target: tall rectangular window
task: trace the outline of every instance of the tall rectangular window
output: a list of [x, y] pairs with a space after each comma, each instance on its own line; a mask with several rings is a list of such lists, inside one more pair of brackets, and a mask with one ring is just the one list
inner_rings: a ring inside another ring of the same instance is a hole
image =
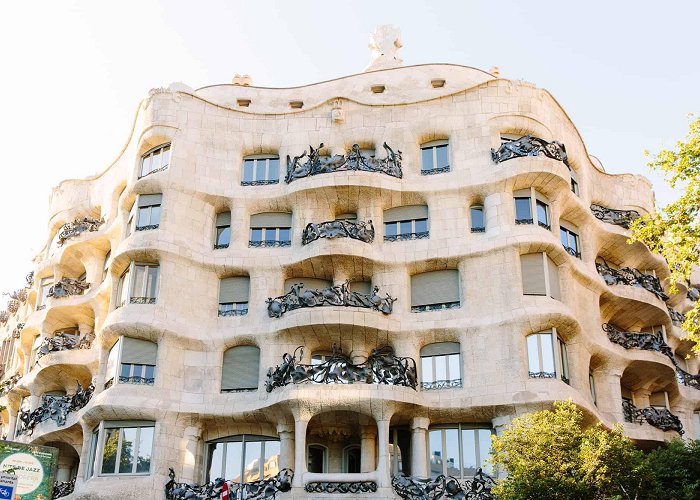
[[562, 226], [560, 229], [560, 235], [562, 244], [566, 251], [571, 255], [580, 259], [581, 258], [579, 238], [578, 234], [569, 229]]
[[243, 165], [243, 172], [241, 186], [278, 184], [279, 180], [279, 157], [275, 155], [252, 155], [244, 158]]
[[249, 277], [245, 276], [241, 277], [231, 277], [222, 279], [220, 282], [219, 303], [218, 316], [241, 316], [248, 313], [249, 281]]
[[87, 472], [88, 478], [96, 469], [99, 475], [149, 475], [153, 448], [154, 422], [108, 422], [104, 421], [94, 432], [89, 457], [95, 461], [88, 465]]
[[139, 178], [143, 177], [150, 174], [167, 169], [170, 161], [170, 143], [161, 145], [149, 151], [142, 156]]
[[538, 225], [549, 230], [551, 227], [550, 213], [548, 204], [540, 193], [533, 188], [526, 188], [514, 192], [515, 212], [515, 224], [534, 224], [535, 218]]
[[490, 454], [492, 429], [488, 428], [478, 427], [465, 424], [452, 424], [430, 429], [428, 435], [429, 457], [429, 473], [432, 480], [441, 475], [447, 475], [462, 480], [472, 478], [480, 467], [487, 474], [491, 473], [491, 466], [488, 460]]
[[231, 231], [231, 211], [225, 211], [216, 215], [216, 235], [214, 247], [216, 249], [228, 248], [230, 243]]
[[515, 220], [516, 224], [532, 224], [533, 222], [531, 203], [531, 197], [515, 197], [515, 214], [516, 212]]
[[421, 390], [427, 390], [453, 388], [457, 388], [462, 387], [460, 348], [459, 343], [434, 343], [423, 347], [420, 352], [421, 360]]
[[527, 345], [529, 372], [529, 377], [534, 378], [556, 378], [555, 361], [555, 355], [551, 332], [542, 332], [529, 335], [527, 338]]
[[385, 241], [396, 241], [429, 238], [428, 217], [428, 207], [424, 205], [416, 205], [414, 206], [403, 206], [385, 210], [384, 215]]
[[157, 298], [159, 279], [159, 265], [151, 263], [132, 263], [120, 278], [117, 307], [124, 305], [127, 303], [136, 304], [155, 304]]
[[141, 231], [155, 229], [159, 227], [161, 211], [162, 194], [150, 194], [148, 195], [139, 195], [138, 204], [138, 210], [136, 216], [136, 231]]
[[53, 275], [50, 277], [46, 277], [41, 279], [40, 283], [40, 287], [36, 310], [40, 310], [46, 308], [46, 303], [48, 299], [48, 295], [54, 283]]
[[288, 213], [261, 213], [252, 215], [250, 221], [250, 232], [249, 247], [284, 247], [291, 246], [291, 229], [292, 215]]
[[470, 213], [471, 233], [481, 233], [485, 232], [485, 225], [484, 210], [483, 206], [479, 205], [475, 205], [470, 208]]
[[449, 161], [448, 141], [432, 141], [432, 142], [421, 145], [421, 157], [422, 161], [421, 166], [421, 175], [430, 175], [449, 172], [450, 168]]

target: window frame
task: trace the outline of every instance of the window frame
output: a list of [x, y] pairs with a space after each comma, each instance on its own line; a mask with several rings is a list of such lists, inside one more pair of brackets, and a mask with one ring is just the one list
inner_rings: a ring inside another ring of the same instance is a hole
[[[463, 371], [461, 349], [460, 344], [460, 351], [455, 353], [419, 355], [420, 361], [420, 386], [422, 391], [427, 390], [436, 390], [458, 388], [463, 388]], [[444, 358], [446, 378], [443, 380], [438, 378], [437, 358]], [[425, 376], [424, 361], [429, 359], [431, 374], [431, 380], [426, 380]], [[458, 372], [456, 378], [451, 375], [451, 360], [456, 358], [456, 364]], [[432, 344], [428, 344], [421, 349], [422, 350]]]
[[50, 289], [55, 283], [54, 276], [52, 275], [40, 279], [39, 284], [39, 292], [37, 295], [37, 304], [36, 309], [37, 311], [45, 309], [49, 297], [48, 296]]
[[[551, 232], [552, 222], [552, 218], [550, 205], [550, 201], [543, 195], [533, 187], [514, 191], [513, 194], [515, 215], [514, 219], [516, 225], [533, 225], [535, 224]], [[518, 218], [517, 207], [517, 199], [529, 199], [530, 218]], [[540, 221], [538, 207], [543, 207], [545, 212], [545, 222]], [[529, 191], [526, 197], [524, 191]]]
[[[579, 234], [578, 234], [568, 227], [560, 223], [560, 239], [565, 250], [568, 254], [579, 259], [582, 259], [581, 249], [580, 242], [580, 238]], [[573, 249], [570, 245], [573, 239], [574, 246]], [[566, 243], [564, 242], [565, 236], [566, 234]]]
[[[287, 247], [291, 246], [292, 232], [291, 226], [285, 226], [267, 227], [269, 226], [255, 227], [251, 226], [249, 234], [249, 247], [257, 248], [258, 247]], [[253, 239], [254, 233], [252, 233], [257, 230], [263, 231], [262, 234], [263, 238], [259, 240]], [[283, 230], [287, 230], [289, 233], [289, 240], [281, 240], [280, 235]], [[274, 239], [271, 240], [267, 238], [268, 231], [274, 231]]]
[[[486, 233], [486, 227], [485, 210], [483, 204], [470, 205], [469, 210], [470, 232], [473, 233]], [[473, 212], [478, 210], [481, 214], [482, 222], [483, 222], [482, 226], [475, 226]]]
[[[157, 172], [163, 171], [168, 169], [172, 158], [172, 142], [168, 142], [152, 148], [141, 155], [140, 159], [138, 180], [142, 178]], [[151, 159], [151, 165], [153, 157], [155, 157], [157, 152], [160, 160], [160, 166], [155, 169], [151, 168], [148, 172], [144, 172], [144, 163], [147, 158]], [[167, 162], [164, 166], [162, 161], [163, 155], [162, 150], [167, 149], [168, 156]]]
[[[130, 304], [156, 304], [159, 293], [160, 281], [160, 263], [151, 263], [132, 261], [125, 271], [121, 275], [118, 283], [115, 309]], [[145, 278], [142, 291], [143, 295], [136, 296], [134, 293], [135, 284], [134, 279], [136, 266], [145, 268]], [[156, 276], [156, 282], [153, 288], [155, 289], [155, 297], [148, 297], [148, 276], [151, 269], [158, 269]], [[126, 296], [124, 295], [125, 285], [127, 286], [126, 291]]]
[[[420, 239], [425, 239], [429, 238], [429, 217], [425, 218], [410, 219], [390, 222], [384, 222], [384, 241], [402, 241]], [[403, 223], [410, 223], [411, 232], [402, 233], [401, 228]], [[425, 231], [417, 231], [417, 223], [425, 221], [426, 229]], [[389, 235], [387, 230], [390, 225], [394, 225], [396, 228], [395, 234]]]
[[[271, 442], [278, 443], [280, 450], [278, 456], [281, 456], [281, 441], [279, 436], [272, 436], [249, 434], [237, 434], [213, 440], [206, 443], [206, 457], [205, 480], [210, 481], [222, 477], [230, 482], [234, 484], [250, 484], [243, 482], [246, 460], [246, 443], [261, 443], [260, 450], [260, 456], [258, 457], [260, 480], [264, 477], [265, 472], [264, 468], [265, 462], [265, 447], [264, 443]], [[226, 466], [226, 449], [229, 443], [241, 443], [241, 450], [240, 459], [241, 467], [239, 472], [241, 480], [240, 482], [234, 482], [233, 478], [225, 478]], [[221, 465], [221, 476], [211, 477], [212, 462], [214, 455], [214, 451], [217, 445], [223, 445]]]
[[[495, 435], [495, 431], [491, 426], [467, 423], [459, 423], [457, 424], [445, 424], [430, 426], [426, 435], [426, 457], [428, 476], [432, 479], [433, 473], [430, 460], [431, 456], [430, 433], [440, 431], [441, 433], [441, 446], [442, 470], [438, 475], [454, 476], [457, 479], [462, 480], [474, 478], [464, 474], [465, 451], [463, 435], [463, 431], [489, 431], [491, 437]], [[447, 441], [446, 434], [447, 430], [456, 430], [458, 434], [459, 471], [459, 475], [453, 475], [448, 473], [447, 468], [448, 461], [444, 459]], [[491, 467], [488, 461], [488, 457], [482, 459], [481, 454], [479, 432], [474, 432], [474, 456], [477, 462], [475, 471], [481, 467], [485, 473], [491, 474]], [[488, 455], [490, 458], [491, 452], [491, 446], [489, 443], [489, 451]]]
[[[153, 468], [154, 453], [156, 436], [155, 427], [157, 422], [153, 421], [107, 421], [103, 420], [93, 431], [91, 439], [88, 464], [86, 468], [85, 479], [88, 480], [94, 477], [137, 476], [149, 476]], [[122, 449], [124, 429], [137, 429], [136, 436], [134, 440], [137, 446], [133, 453], [136, 459], [133, 463], [131, 472], [119, 472], [120, 457]], [[114, 472], [103, 472], [104, 452], [106, 436], [106, 430], [111, 429], [118, 429], [118, 442], [115, 457]], [[145, 428], [152, 429], [149, 468], [148, 472], [135, 472], [138, 466], [138, 462], [141, 430]]]
[[[161, 202], [157, 204], [139, 206], [138, 199], [134, 206], [134, 213], [131, 219], [135, 219], [134, 228], [135, 232], [150, 230], [154, 230], [159, 228], [162, 215], [162, 198]], [[142, 224], [142, 210], [147, 209], [148, 217], [148, 222], [153, 222], [153, 212], [156, 207], [158, 208], [158, 214], [157, 218], [158, 222], [155, 224]]]
[[595, 382], [595, 378], [593, 372], [589, 371], [589, 388], [592, 401], [595, 406], [597, 406], [597, 392]]
[[[450, 172], [451, 171], [450, 160], [450, 149], [449, 140], [435, 140], [420, 145], [421, 153], [421, 175], [432, 175]], [[446, 149], [447, 164], [442, 166], [438, 166], [438, 149], [442, 148]], [[426, 152], [431, 149], [431, 168], [425, 168], [424, 159], [424, 152]]]
[[[147, 340], [134, 337], [128, 337], [121, 335], [110, 349], [108, 356], [107, 363], [104, 390], [108, 389], [116, 384], [121, 384], [154, 387], [157, 373], [157, 358], [154, 365], [142, 363], [126, 363], [122, 362], [122, 352], [125, 338], [132, 338], [138, 340]], [[142, 367], [143, 377], [143, 382], [124, 381], [122, 374], [124, 365], [131, 365], [129, 378], [133, 378], [135, 370], [134, 367], [138, 366]], [[145, 377], [148, 366], [153, 368], [153, 377]], [[116, 354], [111, 361], [113, 350]], [[153, 341], [157, 350], [158, 344]]]
[[[549, 297], [555, 300], [562, 302], [561, 291], [561, 281], [558, 282], [559, 297], [553, 297], [554, 288], [551, 283], [550, 268], [550, 263], [551, 257], [545, 252], [531, 252], [529, 253], [520, 255], [521, 286], [523, 288], [522, 265], [522, 258], [524, 255], [535, 254], [541, 254], [543, 259], [543, 266], [545, 289], [545, 294], [526, 293], [524, 287], [521, 293], [525, 296], [542, 297]], [[559, 279], [559, 267], [552, 260], [551, 262], [556, 269], [557, 279]]]
[[[566, 342], [559, 335], [555, 327], [550, 330], [545, 330], [528, 334], [525, 338], [526, 344], [525, 348], [527, 360], [528, 378], [533, 379], [559, 379], [568, 385], [571, 385], [568, 349]], [[544, 361], [542, 343], [542, 336], [549, 336], [552, 352], [553, 372], [544, 371]], [[536, 335], [536, 344], [538, 364], [539, 371], [533, 371], [533, 367], [530, 364], [530, 344], [528, 339]]]
[[[269, 154], [258, 154], [254, 155], [243, 156], [241, 168], [241, 186], [247, 186], [270, 185], [279, 184], [280, 174], [280, 159], [279, 155]], [[270, 176], [273, 171], [270, 160], [277, 160], [277, 179], [271, 179]], [[259, 168], [257, 163], [262, 161], [265, 161], [264, 174], [263, 179], [258, 179]], [[252, 161], [251, 180], [246, 180], [246, 162]]]
[[[232, 233], [231, 230], [231, 214], [230, 210], [225, 210], [220, 212], [215, 215], [215, 228], [214, 249], [224, 249], [230, 247]], [[223, 214], [229, 212], [229, 224], [218, 224], [216, 220], [220, 214]], [[228, 230], [228, 239], [226, 243], [222, 243], [220, 239], [222, 235], [227, 228]]]

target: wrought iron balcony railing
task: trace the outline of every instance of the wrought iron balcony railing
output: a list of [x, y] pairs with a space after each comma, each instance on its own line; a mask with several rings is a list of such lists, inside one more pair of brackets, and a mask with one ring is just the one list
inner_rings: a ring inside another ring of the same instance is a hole
[[593, 203], [590, 208], [594, 216], [601, 221], [611, 224], [620, 226], [624, 228], [629, 229], [631, 223], [640, 217], [640, 213], [635, 210], [617, 210], [604, 207]]
[[455, 301], [453, 302], [439, 303], [433, 304], [414, 306], [411, 307], [411, 312], [416, 313], [431, 311], [444, 310], [458, 308], [462, 305], [460, 301]]
[[334, 239], [335, 238], [349, 238], [354, 239], [368, 243], [372, 243], [375, 235], [375, 230], [371, 220], [367, 222], [362, 221], [356, 222], [348, 220], [336, 220], [317, 223], [308, 223], [302, 234], [302, 245], [306, 245], [320, 238]]
[[429, 231], [422, 231], [424, 232], [419, 232], [405, 233], [393, 235], [384, 235], [384, 241], [390, 242], [397, 241], [404, 241], [421, 239], [425, 239], [429, 238]]
[[57, 352], [65, 350], [86, 349], [90, 348], [94, 335], [84, 335], [76, 334], [62, 333], [50, 338], [48, 337], [44, 339], [38, 349], [36, 356], [36, 363], [41, 358], [53, 352]]
[[251, 186], [272, 185], [277, 184], [279, 183], [279, 179], [271, 179], [267, 180], [258, 180], [242, 181], [241, 184], [243, 186]]
[[75, 219], [74, 221], [64, 224], [58, 234], [58, 245], [62, 247], [69, 238], [75, 237], [85, 232], [96, 232], [104, 222], [104, 218], [96, 219], [85, 217], [81, 219]]
[[444, 173], [446, 173], [450, 171], [450, 166], [448, 165], [446, 166], [433, 168], [431, 169], [421, 169], [421, 175], [425, 176], [430, 175], [434, 175]]
[[219, 309], [218, 314], [219, 317], [228, 317], [243, 316], [248, 314], [248, 306], [245, 307], [229, 309]]
[[484, 233], [486, 232], [486, 228], [484, 227], [472, 227], [471, 230], [472, 233]]
[[568, 158], [564, 144], [557, 141], [547, 142], [539, 138], [528, 135], [515, 140], [508, 141], [502, 143], [498, 150], [491, 149], [492, 160], [496, 163], [500, 163], [518, 157], [537, 156], [542, 155], [555, 160], [561, 161], [570, 169], [568, 162]]
[[678, 326], [682, 325], [685, 321], [686, 318], [684, 314], [680, 312], [675, 310], [672, 308], [667, 306], [668, 312], [673, 324], [677, 326]]
[[644, 288], [655, 295], [660, 299], [664, 301], [668, 300], [669, 296], [663, 291], [659, 279], [654, 276], [641, 273], [637, 269], [626, 267], [618, 269], [614, 269], [610, 267], [604, 262], [596, 262], [596, 268], [598, 272], [602, 277], [607, 285], [615, 285], [619, 284]]
[[135, 229], [136, 232], [143, 231], [154, 230], [159, 228], [159, 224], [151, 224], [153, 225], [148, 225], [136, 226]]
[[691, 301], [693, 302], [697, 302], [700, 298], [700, 291], [698, 288], [694, 287], [689, 287], [687, 293], [687, 298]]
[[489, 500], [496, 498], [490, 493], [495, 484], [495, 479], [484, 473], [480, 467], [472, 479], [460, 480], [452, 476], [440, 475], [434, 479], [423, 479], [412, 476], [397, 475], [392, 478], [392, 487], [398, 496], [407, 500], [434, 500], [452, 498], [462, 500]]
[[455, 388], [463, 388], [463, 382], [461, 378], [458, 379], [446, 380], [440, 380], [428, 382], [422, 381], [420, 384], [421, 390], [435, 390]]
[[575, 248], [564, 246], [565, 251], [570, 255], [580, 259], [581, 257], [581, 253]]
[[17, 383], [21, 377], [22, 374], [16, 373], [0, 383], [0, 397], [6, 395]]
[[282, 469], [273, 477], [249, 483], [241, 483], [219, 478], [202, 485], [175, 482], [175, 474], [173, 469], [169, 468], [169, 480], [165, 486], [165, 500], [197, 500], [220, 499], [226, 483], [229, 500], [274, 500], [277, 493], [291, 491], [294, 472], [290, 469]]
[[389, 315], [393, 309], [393, 303], [397, 300], [386, 294], [385, 299], [379, 296], [379, 287], [375, 286], [370, 294], [349, 290], [349, 280], [342, 284], [328, 287], [321, 290], [303, 290], [304, 284], [294, 284], [287, 294], [274, 298], [270, 298], [266, 301], [269, 318], [279, 318], [286, 312], [301, 308], [309, 308], [323, 306], [334, 306], [359, 307], [373, 309]]
[[543, 371], [537, 372], [529, 371], [528, 374], [529, 378], [551, 379], [556, 379], [556, 373], [554, 372], [547, 372]]
[[291, 240], [249, 240], [249, 247], [257, 248], [261, 248], [268, 247], [266, 248], [285, 247], [291, 247]]
[[344, 494], [355, 494], [375, 492], [377, 491], [377, 484], [373, 481], [347, 481], [343, 482], [310, 482], [306, 484], [304, 488], [306, 492], [311, 493]]
[[155, 377], [129, 376], [119, 376], [119, 382], [121, 383], [139, 385], [147, 385], [151, 386], [154, 385]]
[[224, 243], [226, 244], [215, 244], [214, 247], [215, 251], [217, 249], [224, 249], [229, 248], [229, 243]]
[[[386, 143], [382, 144], [387, 154], [385, 158], [368, 157], [361, 154], [360, 146], [355, 143], [346, 155], [336, 155], [329, 157], [320, 156], [320, 151], [323, 146], [322, 142], [318, 149], [311, 147], [300, 156], [296, 156], [292, 159], [287, 155], [287, 169], [285, 180], [288, 184], [297, 179], [320, 174], [342, 171], [356, 171], [379, 172], [402, 179], [401, 158], [401, 151], [394, 152]], [[306, 157], [306, 162], [300, 162]]]
[[331, 358], [321, 363], [308, 365], [299, 363], [303, 355], [303, 347], [299, 346], [292, 355], [285, 353], [282, 357], [283, 363], [267, 370], [266, 391], [271, 392], [276, 388], [292, 384], [310, 383], [325, 384], [348, 384], [359, 383], [393, 385], [409, 387], [415, 390], [417, 386], [417, 372], [415, 360], [407, 357], [397, 357], [391, 347], [375, 348], [364, 363], [355, 363], [334, 346]]
[[52, 500], [67, 496], [73, 492], [75, 487], [76, 477], [75, 477], [69, 481], [55, 481], [52, 496]]
[[156, 297], [130, 297], [129, 302], [131, 304], [155, 304], [157, 299]]
[[91, 285], [84, 280], [79, 280], [65, 277], [60, 280], [50, 287], [48, 294], [49, 297], [60, 298], [75, 295], [82, 295]]
[[640, 409], [633, 405], [629, 400], [624, 399], [622, 404], [624, 417], [626, 422], [643, 424], [645, 422], [661, 430], [666, 431], [673, 430], [682, 436], [684, 432], [682, 424], [679, 418], [671, 413], [667, 408], [661, 408], [649, 407]]
[[94, 391], [94, 382], [84, 389], [78, 382], [76, 393], [70, 396], [44, 396], [41, 406], [32, 411], [26, 410], [19, 411], [17, 418], [19, 423], [16, 433], [17, 437], [24, 434], [31, 436], [35, 427], [40, 423], [49, 419], [54, 420], [59, 427], [65, 425], [68, 414], [82, 408], [88, 403], [92, 396]]

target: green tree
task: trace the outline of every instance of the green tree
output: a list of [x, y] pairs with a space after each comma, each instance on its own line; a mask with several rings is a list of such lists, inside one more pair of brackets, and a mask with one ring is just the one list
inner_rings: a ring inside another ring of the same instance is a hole
[[558, 499], [585, 500], [609, 498], [635, 498], [648, 475], [643, 454], [630, 440], [622, 435], [622, 429], [618, 427], [611, 431], [599, 425], [586, 430], [582, 429], [583, 413], [570, 401], [554, 402], [554, 409], [530, 413], [516, 418], [502, 436], [492, 438], [492, 462], [509, 472], [506, 478], [498, 482], [493, 492], [501, 499]]
[[666, 443], [650, 453], [647, 458], [648, 465], [654, 477], [650, 491], [650, 498], [666, 498], [678, 500], [691, 500], [700, 498], [700, 440], [684, 441], [680, 439], [674, 439], [673, 441]]
[[[652, 169], [663, 172], [671, 188], [681, 187], [684, 191], [679, 199], [654, 214], [646, 214], [632, 224], [631, 228], [633, 233], [630, 242], [640, 241], [665, 258], [671, 270], [671, 292], [677, 293], [676, 282], [687, 282], [693, 272], [700, 263], [700, 118], [690, 122], [690, 129], [685, 141], [678, 141], [675, 149], [663, 149], [654, 156], [648, 164]], [[693, 349], [696, 354], [700, 354], [700, 300], [688, 314], [682, 328], [688, 333], [688, 337], [695, 342]], [[649, 151], [644, 152], [649, 156]]]

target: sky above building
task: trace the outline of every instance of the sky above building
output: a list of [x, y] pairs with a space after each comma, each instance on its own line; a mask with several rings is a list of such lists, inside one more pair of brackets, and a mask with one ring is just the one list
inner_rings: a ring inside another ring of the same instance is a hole
[[498, 65], [503, 78], [524, 79], [550, 91], [578, 128], [590, 154], [597, 156], [609, 173], [639, 173], [652, 179], [659, 206], [665, 205], [679, 196], [648, 169], [643, 151], [672, 146], [687, 133], [688, 113], [700, 113], [700, 67], [697, 63], [696, 24], [700, 14], [700, 2], [650, 2], [473, 1], [355, 0], [218, 0], [195, 2], [180, 0], [147, 0], [111, 2], [49, 0], [5, 3], [0, 21], [2, 119], [0, 125], [2, 176], [0, 183], [0, 211], [3, 223], [3, 242], [0, 252], [0, 292], [20, 288], [36, 254], [46, 244], [50, 189], [65, 178], [82, 178], [101, 172], [114, 161], [128, 138], [138, 105], [151, 89], [179, 81], [193, 87], [230, 82], [235, 73], [252, 75], [253, 85], [276, 87], [296, 86], [360, 72], [369, 62], [368, 33], [381, 24], [393, 24], [402, 30], [404, 65], [440, 62], [467, 65], [487, 70]]

